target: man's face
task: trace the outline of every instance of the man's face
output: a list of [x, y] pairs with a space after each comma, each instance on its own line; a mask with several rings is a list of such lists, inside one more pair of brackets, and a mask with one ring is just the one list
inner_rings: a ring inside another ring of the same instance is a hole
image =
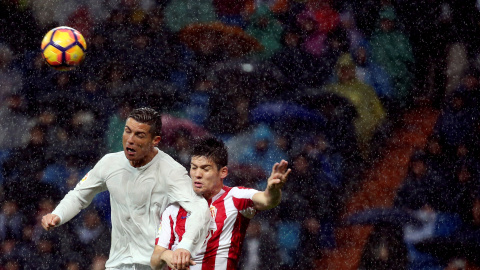
[[192, 178], [193, 186], [194, 191], [198, 194], [202, 195], [206, 200], [210, 199], [218, 193], [222, 189], [223, 185], [223, 178], [227, 177], [228, 171], [227, 167], [225, 167], [218, 169], [216, 165], [213, 161], [209, 159], [204, 156], [194, 156], [191, 158], [190, 177]]
[[127, 158], [134, 167], [142, 166], [149, 162], [153, 157], [155, 153], [153, 150], [160, 140], [160, 136], [151, 137], [153, 136], [150, 132], [150, 125], [138, 122], [132, 118], [128, 118], [125, 127], [122, 140], [124, 152]]

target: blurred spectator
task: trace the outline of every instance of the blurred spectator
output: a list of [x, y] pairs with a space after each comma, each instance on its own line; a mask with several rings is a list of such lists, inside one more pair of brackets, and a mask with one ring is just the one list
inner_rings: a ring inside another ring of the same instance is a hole
[[188, 169], [190, 168], [190, 143], [194, 139], [190, 131], [186, 129], [181, 128], [175, 131], [175, 137], [174, 135], [175, 140], [171, 146], [167, 145], [162, 145], [163, 150], [167, 153], [171, 155], [174, 159]]
[[10, 234], [1, 242], [0, 243], [0, 265], [10, 266], [11, 267], [15, 269], [14, 267], [20, 267], [21, 265], [20, 261], [22, 260], [22, 254], [19, 253], [19, 250], [17, 245], [18, 241], [11, 235]]
[[292, 28], [284, 29], [282, 40], [283, 47], [271, 57], [271, 61], [278, 67], [285, 77], [292, 90], [301, 89], [304, 87], [314, 87], [320, 85], [320, 81], [321, 74], [324, 68], [316, 58], [305, 50], [301, 45], [303, 41], [300, 29]]
[[35, 243], [33, 241], [33, 230], [32, 226], [27, 223], [26, 223], [22, 230], [22, 237], [18, 243], [16, 245], [17, 251], [18, 249], [18, 254], [21, 254], [21, 257], [15, 258], [16, 259], [14, 260], [22, 266], [24, 265], [27, 260], [33, 256]]
[[332, 78], [332, 75], [336, 73], [336, 65], [342, 55], [350, 53], [349, 46], [350, 43], [347, 31], [342, 27], [340, 26], [335, 28], [327, 34], [326, 42], [325, 47], [326, 48], [324, 53], [320, 59], [321, 65], [325, 66], [324, 82], [328, 83], [328, 79]]
[[415, 72], [415, 86], [420, 93], [416, 93], [416, 95], [426, 95], [436, 103], [444, 98], [445, 84], [445, 77], [447, 53], [447, 47], [453, 39], [454, 33], [452, 26], [452, 17], [450, 5], [447, 1], [436, 2], [431, 0], [426, 1], [420, 0], [415, 1], [409, 1], [396, 6], [398, 11], [400, 22], [405, 26], [404, 31], [409, 34], [409, 39], [412, 45], [412, 50], [415, 61], [415, 68], [411, 70]]
[[446, 182], [442, 175], [437, 175], [426, 166], [425, 159], [425, 152], [418, 150], [413, 153], [409, 161], [409, 165], [407, 173], [402, 185], [397, 192], [395, 200], [395, 206], [409, 210], [417, 210], [426, 204], [428, 204], [434, 207], [439, 206], [440, 202], [438, 196], [435, 194], [441, 194], [442, 189], [446, 184]]
[[[473, 67], [469, 70], [468, 70], [462, 78], [461, 83], [457, 89], [454, 91], [459, 92], [468, 97], [466, 101], [466, 108], [474, 113], [477, 118], [480, 112], [479, 106], [480, 104], [480, 71]], [[445, 97], [448, 98], [449, 96]]]
[[440, 115], [436, 122], [434, 129], [434, 133], [441, 137], [444, 141], [446, 146], [450, 148], [456, 148], [466, 140], [467, 136], [473, 132], [475, 120], [475, 113], [466, 104], [469, 97], [461, 92], [453, 92], [447, 99], [446, 104], [442, 110]]
[[395, 108], [393, 103], [394, 99], [393, 92], [393, 88], [390, 77], [384, 68], [383, 68], [372, 60], [370, 49], [367, 43], [363, 43], [353, 49], [353, 56], [356, 66], [356, 71], [355, 71], [357, 79], [371, 86], [375, 91], [388, 113], [390, 118], [394, 120], [398, 108]]
[[37, 120], [35, 126], [40, 128], [44, 133], [44, 138], [47, 149], [46, 150], [50, 158], [55, 158], [56, 160], [65, 158], [65, 148], [67, 144], [68, 136], [65, 128], [59, 125], [58, 120], [60, 114], [56, 112], [56, 110], [49, 106], [41, 108], [39, 113], [36, 118]]
[[85, 266], [83, 254], [71, 253], [64, 255], [65, 258], [62, 258], [62, 269], [71, 270], [76, 270], [85, 269]]
[[359, 29], [364, 33], [367, 38], [370, 37], [375, 30], [377, 26], [376, 24], [378, 20], [378, 13], [381, 7], [379, 1], [375, 0], [359, 0], [357, 1], [350, 1], [354, 17]]
[[306, 103], [307, 106], [312, 108], [317, 111], [326, 118], [327, 122], [325, 128], [320, 132], [325, 134], [325, 140], [333, 152], [338, 152], [342, 158], [344, 162], [342, 166], [344, 175], [344, 179], [348, 179], [348, 181], [355, 182], [362, 169], [362, 157], [360, 153], [357, 137], [354, 124], [358, 114], [353, 104], [345, 97], [341, 95], [326, 91], [322, 91], [312, 95], [310, 94], [302, 99], [302, 103]]
[[37, 115], [52, 101], [47, 98], [52, 96], [53, 82], [52, 77], [54, 77], [54, 73], [52, 73], [52, 69], [45, 61], [41, 53], [37, 51], [36, 51], [26, 54], [24, 59], [27, 63], [23, 69], [25, 76], [25, 83], [23, 92], [25, 92], [27, 104], [28, 105], [27, 112], [31, 115]]
[[370, 143], [373, 136], [379, 130], [386, 119], [386, 115], [383, 107], [378, 97], [372, 87], [358, 80], [355, 75], [355, 64], [352, 58], [349, 54], [343, 54], [338, 60], [336, 66], [336, 70], [339, 82], [326, 85], [325, 89], [338, 95], [348, 99], [354, 106], [358, 114], [354, 121], [357, 140], [360, 151], [364, 158], [368, 157], [370, 148]]
[[352, 52], [357, 48], [358, 48], [367, 41], [367, 40], [363, 32], [358, 29], [353, 14], [352, 10], [348, 9], [342, 12], [339, 15], [342, 28], [347, 32], [349, 43], [350, 41], [349, 47], [349, 51]]
[[232, 25], [240, 27], [245, 28], [248, 20], [244, 20], [247, 12], [247, 6], [250, 1], [244, 0], [236, 0], [232, 1], [220, 0], [213, 0], [212, 2], [219, 20], [224, 23], [228, 25]]
[[445, 212], [457, 213], [461, 216], [463, 220], [469, 220], [471, 217], [471, 210], [474, 197], [480, 189], [479, 166], [478, 160], [470, 158], [464, 158], [457, 161], [453, 171], [454, 173], [452, 181], [446, 185], [445, 189], [441, 190], [442, 196], [444, 200], [440, 209]]
[[313, 55], [319, 57], [323, 55], [325, 51], [325, 42], [328, 34], [340, 25], [340, 20], [338, 12], [332, 8], [329, 1], [321, 1], [311, 0], [306, 3], [303, 11], [297, 15], [297, 21], [308, 34], [304, 44], [307, 51]]
[[[52, 153], [48, 152], [48, 144], [46, 140], [46, 135], [44, 130], [40, 125], [36, 125], [30, 129], [30, 136], [27, 146], [12, 149], [9, 159], [5, 163], [5, 167], [4, 171], [7, 177], [18, 176], [20, 177], [31, 176], [33, 172], [43, 169], [53, 158]], [[23, 164], [19, 167], [15, 166], [15, 164]], [[43, 156], [42, 159], [38, 157]]]
[[249, 111], [253, 105], [251, 103], [251, 95], [247, 93], [253, 90], [252, 85], [253, 82], [249, 80], [242, 73], [227, 73], [230, 79], [226, 81], [222, 80], [217, 82], [214, 87], [216, 90], [209, 104], [209, 113], [205, 125], [208, 130], [214, 134], [228, 137], [246, 130], [250, 127], [251, 123], [249, 121]]
[[265, 5], [259, 5], [253, 14], [249, 16], [248, 21], [249, 22], [245, 30], [249, 34], [255, 38], [260, 42], [263, 47], [263, 51], [255, 55], [261, 58], [266, 59], [270, 58], [274, 53], [280, 50], [282, 46], [281, 41], [281, 37], [283, 28], [280, 22], [276, 19], [274, 15], [269, 8]]
[[188, 78], [186, 72], [188, 68], [188, 60], [184, 58], [185, 49], [178, 39], [178, 36], [167, 27], [165, 21], [165, 15], [161, 7], [157, 7], [157, 8], [146, 14], [146, 18], [143, 23], [144, 32], [150, 39], [151, 55], [148, 57], [152, 60], [148, 62], [154, 65], [148, 66], [149, 70], [147, 74], [164, 81], [171, 82], [179, 88], [183, 90], [186, 86], [185, 85]]
[[101, 270], [105, 269], [105, 264], [108, 258], [108, 256], [102, 255], [98, 256], [95, 256], [92, 260], [92, 264], [91, 262], [90, 269], [93, 270]]
[[0, 214], [0, 240], [2, 241], [6, 240], [7, 236], [13, 237], [13, 239], [17, 240], [21, 240], [22, 228], [26, 220], [24, 216], [19, 210], [18, 206], [16, 202], [12, 200], [8, 200], [3, 203], [2, 207], [2, 211]]
[[453, 171], [455, 158], [453, 155], [453, 149], [449, 149], [444, 143], [442, 138], [436, 134], [432, 134], [427, 140], [425, 147], [425, 162], [428, 169], [437, 175], [443, 175], [447, 179], [453, 178]]
[[407, 36], [396, 27], [396, 21], [397, 17], [393, 6], [385, 6], [379, 13], [380, 18], [377, 30], [373, 34], [370, 41], [372, 48], [372, 59], [386, 70], [391, 77], [394, 89], [393, 96], [394, 101], [402, 108], [410, 104], [410, 96], [412, 88], [413, 78], [413, 74], [411, 68], [414, 63], [412, 48]]
[[321, 239], [325, 234], [322, 227], [320, 222], [314, 217], [310, 217], [305, 219], [303, 223], [300, 235], [300, 239], [299, 248], [296, 258], [297, 263], [295, 269], [313, 269], [318, 268], [317, 264], [319, 260], [323, 257], [323, 252], [327, 246], [325, 246], [325, 239]]
[[16, 68], [14, 64], [15, 56], [14, 52], [5, 44], [0, 43], [0, 102], [4, 103], [7, 99], [7, 97], [13, 94], [20, 94], [20, 92], [23, 88], [24, 81], [23, 74]]
[[59, 196], [64, 195], [69, 191], [75, 187], [78, 182], [88, 171], [92, 167], [88, 166], [82, 165], [82, 162], [79, 162], [79, 158], [75, 155], [69, 154], [62, 158], [53, 162], [45, 167], [41, 180], [41, 182], [54, 186], [56, 190], [58, 190]]
[[20, 148], [27, 145], [30, 136], [29, 131], [32, 126], [33, 122], [24, 112], [25, 108], [24, 97], [18, 94], [12, 94], [7, 97], [5, 101], [0, 104], [0, 119], [2, 119], [3, 125], [0, 138], [0, 151], [9, 151], [15, 148]]
[[76, 9], [71, 12], [65, 20], [65, 24], [77, 30], [89, 41], [91, 34], [91, 30], [93, 27], [94, 20], [92, 16], [91, 11], [87, 5], [88, 4], [80, 4]]
[[67, 155], [72, 156], [77, 158], [77, 166], [82, 167], [91, 166], [94, 161], [98, 159], [105, 150], [101, 148], [102, 144], [101, 143], [103, 139], [103, 126], [91, 110], [79, 110], [73, 114], [68, 127], [67, 132], [69, 139], [67, 142], [67, 149], [66, 151]]
[[205, 0], [201, 0], [192, 2], [187, 0], [172, 0], [168, 1], [164, 9], [165, 20], [166, 24], [171, 31], [177, 32], [186, 26], [192, 23], [207, 23], [212, 22], [217, 20], [217, 14], [214, 5], [213, 1]]
[[112, 100], [108, 96], [104, 87], [102, 86], [100, 81], [92, 77], [88, 77], [83, 79], [80, 85], [74, 93], [70, 94], [70, 98], [71, 106], [74, 106], [76, 111], [83, 110], [88, 110], [92, 112], [97, 120], [103, 125], [107, 123], [107, 119], [114, 106]]
[[445, 237], [449, 236], [457, 230], [461, 226], [462, 222], [458, 215], [443, 212], [439, 211], [432, 207], [427, 203], [413, 213], [421, 223], [421, 226], [409, 225], [404, 226], [404, 240], [407, 246], [409, 257], [408, 264], [409, 269], [436, 269], [441, 270], [444, 266], [443, 259], [426, 252], [420, 248], [421, 244], [436, 238], [437, 237]]
[[[271, 129], [271, 128], [264, 124], [258, 124], [254, 129], [251, 135], [251, 139], [249, 145], [245, 145], [245, 147], [238, 161], [241, 164], [252, 165], [256, 165], [262, 168], [266, 176], [271, 172], [271, 166], [278, 160], [285, 159], [287, 158], [287, 154], [281, 151], [275, 144], [275, 133]], [[254, 187], [260, 189], [265, 187]]]
[[374, 226], [373, 231], [370, 235], [365, 246], [360, 264], [359, 270], [385, 270], [389, 269], [408, 270], [408, 257], [406, 245], [402, 238], [403, 234], [402, 229], [395, 226], [380, 225], [382, 226]]
[[209, 107], [211, 96], [215, 94], [214, 83], [211, 78], [204, 74], [204, 75], [197, 75], [193, 84], [193, 92], [189, 95], [189, 99], [186, 106], [185, 111], [186, 117], [196, 124], [202, 126], [204, 126], [207, 120]]
[[279, 256], [278, 249], [271, 230], [267, 230], [262, 226], [261, 222], [256, 219], [252, 219], [248, 227], [239, 260], [239, 269], [248, 270], [255, 270], [262, 269], [268, 265], [268, 269], [277, 270], [279, 269], [281, 259]]
[[36, 244], [35, 251], [33, 255], [26, 263], [24, 269], [27, 270], [58, 270], [62, 269], [61, 266], [61, 260], [54, 244], [56, 242], [51, 236], [44, 233]]
[[84, 257], [89, 258], [89, 260], [95, 256], [108, 255], [110, 248], [110, 239], [111, 235], [110, 230], [106, 227], [101, 218], [99, 214], [92, 206], [89, 210], [82, 214], [82, 218], [81, 223], [76, 226], [73, 230], [76, 240], [74, 244], [76, 251]]
[[122, 151], [123, 149], [122, 141], [120, 139], [123, 133], [125, 126], [126, 119], [133, 108], [128, 102], [123, 102], [118, 105], [115, 111], [108, 120], [107, 128], [105, 132], [105, 143], [107, 148], [107, 152], [115, 152]]

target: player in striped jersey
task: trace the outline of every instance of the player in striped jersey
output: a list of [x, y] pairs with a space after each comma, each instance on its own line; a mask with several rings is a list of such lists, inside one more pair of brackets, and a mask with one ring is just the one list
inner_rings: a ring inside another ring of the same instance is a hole
[[[256, 211], [270, 209], [278, 205], [281, 200], [281, 190], [291, 170], [287, 168], [289, 164], [284, 160], [273, 165], [272, 172], [268, 179], [267, 188], [263, 191], [242, 187], [228, 187], [223, 185], [223, 180], [228, 174], [228, 152], [223, 142], [213, 137], [199, 139], [194, 145], [191, 160], [190, 174], [195, 192], [202, 195], [208, 202], [211, 214], [211, 220], [207, 237], [201, 249], [196, 251], [192, 258], [190, 269], [195, 270], [207, 269], [224, 270], [236, 269], [242, 244], [250, 219], [254, 217]], [[161, 269], [166, 264], [172, 268], [171, 260], [172, 252], [181, 239], [185, 230], [185, 221], [188, 217], [187, 212], [177, 204], [173, 204], [166, 209], [162, 216], [162, 221], [157, 235], [155, 249], [151, 259], [151, 265], [153, 269]]]

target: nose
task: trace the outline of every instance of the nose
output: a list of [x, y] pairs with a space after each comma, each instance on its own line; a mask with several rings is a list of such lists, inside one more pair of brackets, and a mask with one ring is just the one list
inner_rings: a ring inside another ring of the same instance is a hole
[[127, 138], [126, 142], [128, 142], [126, 143], [130, 145], [134, 144], [134, 140], [133, 137], [134, 139], [133, 135], [129, 135]]
[[202, 174], [201, 170], [197, 169], [195, 170], [194, 171], [194, 177], [198, 179], [202, 178]]

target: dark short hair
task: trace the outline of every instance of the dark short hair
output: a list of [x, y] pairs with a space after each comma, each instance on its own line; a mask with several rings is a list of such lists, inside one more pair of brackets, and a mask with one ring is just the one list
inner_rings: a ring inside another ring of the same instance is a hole
[[155, 110], [151, 108], [145, 107], [141, 107], [143, 108], [139, 108], [132, 110], [128, 117], [129, 118], [131, 118], [140, 123], [146, 124], [150, 125], [150, 132], [152, 135], [152, 137], [158, 136], [162, 135], [161, 134], [162, 127], [161, 114]]
[[206, 136], [208, 137], [197, 138], [193, 143], [191, 156], [203, 156], [209, 159], [215, 163], [218, 169], [222, 168], [228, 165], [228, 152], [226, 147], [224, 143], [220, 140], [215, 137], [211, 136]]

